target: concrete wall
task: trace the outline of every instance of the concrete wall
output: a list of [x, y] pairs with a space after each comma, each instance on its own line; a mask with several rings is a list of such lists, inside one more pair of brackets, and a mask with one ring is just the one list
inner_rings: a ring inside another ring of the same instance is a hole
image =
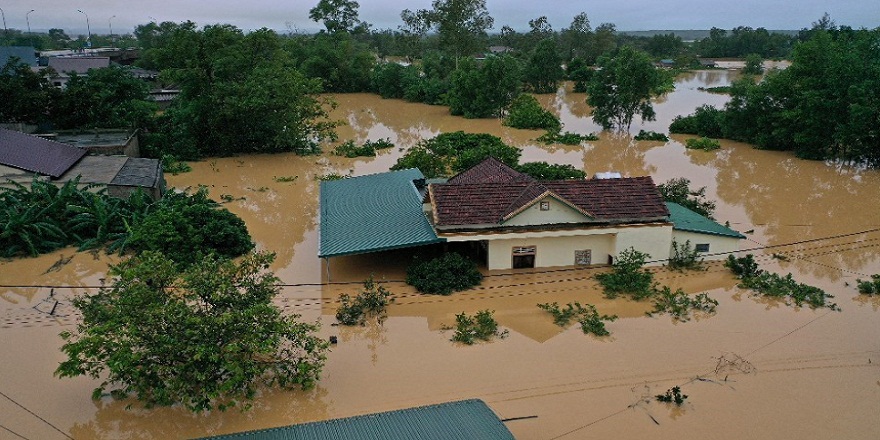
[[[727, 259], [728, 253], [738, 251], [741, 239], [730, 237], [721, 236], [674, 230], [673, 235], [674, 240], [681, 245], [689, 240], [693, 248], [698, 244], [709, 244], [709, 251], [702, 255], [706, 261], [719, 260]], [[672, 249], [670, 248], [670, 257], [672, 254]], [[712, 255], [720, 253], [722, 255]]]
[[[523, 226], [574, 223], [581, 223], [588, 219], [584, 215], [576, 210], [552, 197], [545, 197], [544, 199], [534, 204], [508, 221], [503, 223], [504, 226]], [[545, 211], [540, 211], [541, 202], [547, 202], [549, 205], [549, 210]]]
[[[664, 260], [669, 259], [672, 240], [672, 224], [647, 227], [636, 227], [622, 228], [617, 237], [616, 252], [618, 253], [631, 247], [638, 251], [648, 254], [647, 261], [651, 261]], [[664, 264], [665, 260], [658, 263], [653, 263], [650, 265], [657, 265]]]
[[575, 264], [575, 250], [591, 250], [592, 257], [591, 264], [608, 264], [608, 255], [612, 253], [615, 239], [614, 234], [603, 234], [568, 237], [521, 238], [501, 239], [489, 241], [488, 264], [488, 269], [510, 269], [512, 265], [512, 251], [514, 247], [529, 246], [536, 246], [535, 267], [569, 266]]

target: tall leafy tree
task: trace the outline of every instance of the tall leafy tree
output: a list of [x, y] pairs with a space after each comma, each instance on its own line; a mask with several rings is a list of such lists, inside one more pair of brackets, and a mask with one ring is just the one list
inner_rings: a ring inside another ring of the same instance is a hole
[[592, 30], [589, 18], [585, 12], [581, 12], [574, 17], [569, 27], [561, 30], [560, 37], [560, 44], [563, 55], [567, 61], [577, 57], [582, 57], [586, 55], [592, 36]]
[[61, 95], [54, 102], [52, 110], [52, 119], [60, 128], [122, 128], [143, 126], [156, 110], [156, 104], [149, 100], [149, 84], [131, 75], [127, 68], [112, 66], [104, 69], [92, 69], [85, 75], [72, 75]]
[[524, 70], [523, 80], [534, 93], [555, 93], [558, 87], [559, 82], [564, 78], [565, 73], [562, 67], [562, 61], [557, 49], [556, 40], [549, 38], [542, 41], [536, 46], [529, 59]]
[[402, 12], [401, 16], [408, 28], [413, 29], [414, 33], [424, 34], [428, 30], [436, 30], [439, 35], [441, 47], [448, 53], [452, 54], [457, 62], [463, 56], [467, 56], [480, 50], [484, 45], [487, 30], [492, 29], [494, 22], [487, 9], [485, 0], [433, 0], [431, 10], [424, 9], [413, 12], [407, 9]]
[[472, 59], [465, 59], [452, 74], [451, 86], [447, 96], [447, 102], [453, 115], [461, 115], [467, 118], [480, 118], [499, 117], [519, 93], [520, 89], [520, 68], [519, 63], [515, 58], [508, 56], [488, 57], [480, 66]]
[[309, 10], [309, 18], [316, 22], [322, 22], [328, 33], [353, 32], [357, 29], [364, 29], [365, 24], [359, 20], [358, 13], [359, 3], [352, 0], [320, 0], [316, 6]]
[[36, 123], [46, 118], [49, 108], [48, 104], [58, 92], [49, 83], [46, 77], [32, 70], [28, 64], [22, 63], [17, 58], [11, 58], [0, 70], [0, 96], [3, 96], [4, 103], [0, 107], [0, 121], [7, 122]]
[[635, 115], [640, 115], [643, 120], [654, 120], [655, 114], [650, 99], [671, 87], [672, 78], [653, 66], [651, 58], [643, 52], [625, 45], [613, 56], [609, 55], [601, 57], [598, 62], [598, 68], [589, 80], [587, 88], [587, 102], [593, 109], [593, 119], [606, 129], [617, 128], [623, 130], [628, 130]]
[[275, 256], [268, 254], [253, 254], [237, 262], [211, 256], [203, 259], [187, 270], [178, 273], [173, 261], [159, 253], [148, 252], [111, 267], [112, 284], [93, 295], [82, 295], [73, 299], [73, 304], [83, 315], [75, 331], [60, 334], [65, 341], [62, 350], [67, 357], [55, 372], [60, 377], [87, 376], [102, 380], [91, 396], [98, 400], [106, 390], [115, 398], [134, 397], [148, 407], [179, 404], [194, 412], [248, 405], [262, 386], [292, 388], [313, 386], [319, 378], [328, 344], [315, 335], [318, 325], [296, 322], [296, 316], [284, 316], [271, 300], [279, 293], [277, 277], [266, 271]]

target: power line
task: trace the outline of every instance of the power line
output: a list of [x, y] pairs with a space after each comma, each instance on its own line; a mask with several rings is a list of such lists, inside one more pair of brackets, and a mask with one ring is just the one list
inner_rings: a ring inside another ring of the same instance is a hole
[[16, 401], [1, 391], [0, 390], [0, 395], [38, 419], [58, 432], [68, 439], [71, 440], [75, 440], [71, 436], [59, 429], [59, 428], [42, 417], [38, 415], [26, 407]]
[[10, 429], [3, 425], [0, 425], [0, 429], [6, 430], [8, 432], [20, 438], [25, 440], [29, 440], [28, 438]]

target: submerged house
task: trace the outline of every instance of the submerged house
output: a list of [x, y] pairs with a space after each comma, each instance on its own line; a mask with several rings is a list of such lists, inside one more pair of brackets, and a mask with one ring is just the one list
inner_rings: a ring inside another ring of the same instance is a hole
[[106, 186], [108, 194], [118, 197], [125, 197], [137, 190], [142, 190], [155, 199], [160, 199], [165, 190], [165, 182], [160, 160], [123, 156], [89, 155], [87, 149], [15, 131], [0, 128], [0, 187], [9, 186], [11, 182], [27, 185], [35, 178], [46, 179], [59, 185], [79, 177], [79, 184], [83, 186], [93, 184]]
[[[480, 247], [487, 269], [511, 269], [579, 265], [611, 264], [621, 251], [630, 248], [646, 253], [655, 265], [671, 257], [673, 240], [681, 244], [688, 240], [706, 259], [719, 259], [736, 250], [742, 235], [679, 205], [665, 203], [651, 177], [577, 179], [541, 181], [518, 171], [493, 158], [488, 159], [444, 182], [426, 183], [419, 170], [407, 170], [321, 183], [321, 231], [319, 255], [325, 258], [443, 242], [466, 242]], [[420, 199], [421, 212], [414, 211]]]

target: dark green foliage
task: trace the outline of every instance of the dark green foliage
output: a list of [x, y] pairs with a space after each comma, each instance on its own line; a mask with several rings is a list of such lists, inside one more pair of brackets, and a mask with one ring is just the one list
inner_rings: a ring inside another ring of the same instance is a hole
[[[397, 63], [382, 63], [375, 67], [372, 74], [372, 90], [384, 98], [391, 98], [402, 99], [406, 97], [410, 87], [415, 87], [420, 80], [418, 67], [410, 66], [403, 66]], [[422, 102], [412, 98], [407, 100]]]
[[423, 141], [413, 147], [391, 167], [392, 171], [411, 168], [418, 168], [427, 178], [444, 177], [464, 170], [491, 156], [512, 167], [516, 167], [521, 153], [519, 149], [505, 144], [499, 137], [488, 134], [476, 134], [459, 132], [443, 133], [431, 139]]
[[173, 174], [171, 175], [176, 175], [180, 173], [190, 172], [192, 169], [190, 165], [185, 162], [178, 160], [174, 155], [168, 154], [163, 154], [161, 158], [163, 172]]
[[557, 302], [538, 304], [537, 306], [542, 309], [553, 315], [555, 324], [561, 327], [566, 327], [573, 319], [579, 323], [584, 334], [593, 334], [597, 336], [607, 336], [611, 334], [605, 327], [605, 322], [611, 322], [619, 318], [615, 315], [599, 315], [594, 305], [588, 304], [584, 307], [580, 303], [576, 302], [567, 304], [564, 308], [560, 308]]
[[745, 57], [745, 65], [742, 71], [743, 74], [750, 75], [758, 75], [764, 72], [762, 63], [763, 61], [759, 54], [750, 54]]
[[480, 66], [472, 59], [464, 59], [451, 75], [451, 87], [447, 95], [447, 101], [452, 115], [458, 115], [468, 118], [484, 118], [499, 117], [519, 93], [520, 85], [520, 68], [517, 60], [509, 56], [488, 57]]
[[655, 397], [657, 401], [667, 403], [674, 403], [678, 406], [681, 406], [688, 397], [688, 396], [681, 393], [681, 388], [678, 386], [674, 386], [663, 394], [657, 395]]
[[367, 319], [371, 317], [375, 317], [379, 323], [383, 322], [386, 316], [386, 308], [389, 304], [394, 302], [394, 298], [391, 293], [387, 290], [379, 283], [375, 282], [372, 276], [363, 283], [363, 290], [354, 297], [344, 294], [340, 295], [339, 300], [340, 304], [335, 315], [340, 324], [349, 326], [360, 325], [365, 325]]
[[208, 198], [206, 188], [203, 187], [193, 194], [170, 192], [156, 204], [156, 207], [137, 224], [133, 226], [126, 244], [132, 249], [138, 251], [153, 251], [160, 252], [180, 266], [185, 267], [197, 262], [203, 255], [213, 253], [219, 256], [229, 258], [237, 257], [251, 250], [254, 246], [243, 220]]
[[480, 341], [488, 341], [496, 337], [503, 338], [508, 334], [508, 330], [498, 331], [498, 325], [493, 316], [494, 311], [484, 310], [477, 312], [474, 316], [470, 316], [465, 313], [456, 314], [456, 328], [451, 340], [455, 342], [459, 342], [470, 345]]
[[696, 249], [692, 247], [690, 241], [686, 240], [684, 244], [679, 244], [674, 238], [672, 244], [673, 250], [673, 254], [667, 264], [669, 268], [680, 271], [689, 270], [705, 270], [702, 259]]
[[426, 261], [416, 259], [407, 269], [406, 282], [416, 288], [419, 292], [429, 294], [449, 295], [454, 292], [469, 289], [480, 284], [483, 277], [473, 261], [456, 253], [448, 253], [440, 257]]
[[358, 17], [358, 10], [359, 6], [358, 2], [351, 0], [319, 0], [318, 4], [309, 11], [309, 18], [316, 22], [322, 22], [325, 26], [327, 32], [332, 33], [348, 33], [356, 31], [360, 27], [365, 27], [366, 25], [361, 23]]
[[814, 309], [819, 308], [826, 308], [839, 311], [840, 309], [836, 304], [829, 301], [833, 296], [816, 287], [796, 282], [790, 273], [784, 276], [758, 269], [751, 254], [737, 259], [731, 254], [725, 264], [740, 280], [739, 287], [753, 290], [757, 295], [779, 299], [789, 305], [793, 304], [799, 308], [805, 304]]
[[721, 110], [709, 105], [701, 105], [692, 115], [686, 116], [676, 116], [673, 120], [669, 127], [671, 133], [695, 134], [701, 136], [716, 138], [724, 137], [724, 123], [725, 113]]
[[86, 75], [72, 75], [58, 98], [52, 103], [51, 118], [58, 128], [70, 129], [77, 128], [138, 128], [144, 126], [157, 108], [156, 104], [149, 100], [149, 84], [131, 75], [126, 68], [112, 66], [108, 68], [90, 70]]
[[579, 57], [571, 60], [568, 64], [566, 70], [568, 79], [574, 82], [573, 92], [577, 93], [585, 93], [587, 90], [587, 84], [595, 71], [588, 65], [584, 59]]
[[656, 291], [653, 279], [653, 274], [643, 268], [648, 255], [632, 248], [628, 248], [620, 253], [614, 262], [611, 273], [598, 273], [595, 277], [603, 288], [605, 298], [613, 299], [624, 294], [634, 300], [641, 300], [651, 297]]
[[729, 95], [731, 94], [732, 86], [718, 86], [716, 87], [698, 87], [698, 90], [705, 91], [711, 93]]
[[524, 69], [523, 76], [523, 80], [529, 90], [537, 94], [556, 93], [559, 82], [564, 78], [565, 73], [562, 67], [562, 61], [558, 52], [556, 43], [554, 39], [549, 38], [539, 42], [532, 53]]
[[292, 58], [293, 63], [300, 72], [309, 78], [319, 79], [324, 91], [342, 93], [365, 92], [370, 90], [371, 82], [371, 73], [375, 65], [375, 58], [367, 46], [357, 41], [348, 33], [341, 32], [331, 34], [323, 33], [307, 36], [299, 36], [289, 41], [286, 47]]
[[651, 99], [672, 87], [672, 75], [655, 68], [650, 57], [645, 53], [625, 45], [614, 56], [603, 56], [598, 61], [599, 69], [594, 72], [587, 86], [587, 102], [593, 109], [593, 119], [607, 130], [612, 128], [625, 129], [629, 128], [635, 115], [640, 115], [643, 122], [656, 119]]
[[634, 138], [634, 140], [639, 141], [660, 141], [664, 142], [669, 141], [668, 136], [662, 133], [658, 133], [653, 131], [640, 130], [638, 134]]
[[860, 294], [871, 295], [880, 294], [880, 274], [872, 274], [870, 280], [864, 281], [860, 279], [857, 279], [857, 287]]
[[543, 162], [528, 162], [522, 164], [515, 168], [521, 172], [529, 175], [539, 180], [552, 180], [575, 179], [582, 179], [586, 177], [586, 172], [567, 164], [551, 164]]
[[533, 96], [526, 94], [520, 94], [511, 104], [508, 112], [503, 122], [503, 125], [522, 129], [542, 129], [554, 132], [558, 132], [561, 128], [561, 123], [558, 117], [551, 112], [543, 108]]
[[664, 313], [671, 315], [674, 320], [681, 322], [689, 321], [695, 311], [701, 312], [705, 314], [714, 314], [718, 305], [718, 301], [710, 297], [705, 293], [697, 294], [692, 298], [685, 293], [681, 288], [673, 292], [667, 285], [662, 288], [652, 297], [654, 308], [651, 312], [646, 312], [647, 316]]
[[596, 134], [592, 133], [583, 135], [577, 133], [569, 132], [549, 131], [536, 139], [538, 141], [548, 145], [554, 143], [558, 143], [566, 145], [578, 145], [583, 142], [588, 141], [596, 141], [600, 139]]
[[54, 373], [60, 377], [86, 376], [101, 381], [91, 396], [98, 401], [107, 390], [115, 398], [135, 398], [147, 407], [179, 405], [196, 412], [240, 406], [247, 408], [263, 387], [279, 387], [285, 389], [310, 388], [318, 381], [328, 344], [316, 336], [317, 325], [296, 322], [297, 316], [284, 316], [272, 301], [279, 292], [278, 279], [266, 270], [275, 256], [269, 254], [252, 254], [237, 263], [213, 256], [204, 257], [182, 273], [177, 270], [173, 261], [159, 253], [147, 252], [111, 267], [112, 283], [95, 294], [81, 294], [71, 302], [83, 315], [75, 331], [62, 332], [64, 360]]
[[17, 58], [13, 58], [0, 68], [0, 94], [3, 98], [4, 103], [0, 107], [0, 122], [16, 122], [34, 124], [45, 120], [49, 109], [49, 105], [60, 92], [50, 85], [47, 78], [32, 70], [28, 64], [22, 63]]
[[695, 138], [687, 139], [685, 143], [687, 149], [697, 149], [705, 151], [711, 151], [716, 150], [721, 148], [720, 142], [718, 140], [712, 139], [705, 137]]
[[380, 139], [376, 141], [367, 140], [367, 141], [359, 147], [355, 145], [354, 141], [350, 140], [343, 143], [336, 147], [333, 152], [334, 154], [350, 158], [361, 157], [375, 157], [378, 149], [385, 149], [393, 147], [393, 144], [387, 139]]
[[743, 57], [749, 54], [756, 54], [765, 58], [780, 58], [788, 56], [795, 40], [792, 36], [781, 33], [772, 33], [764, 28], [753, 28], [745, 26], [739, 26], [728, 31], [712, 27], [709, 36], [696, 42], [696, 49], [702, 56], [716, 58], [729, 57]]
[[674, 178], [657, 186], [664, 200], [668, 202], [673, 202], [683, 206], [712, 220], [716, 205], [714, 201], [707, 200], [705, 197], [706, 187], [702, 187], [697, 190], [692, 190], [689, 186], [691, 180], [683, 178]]

